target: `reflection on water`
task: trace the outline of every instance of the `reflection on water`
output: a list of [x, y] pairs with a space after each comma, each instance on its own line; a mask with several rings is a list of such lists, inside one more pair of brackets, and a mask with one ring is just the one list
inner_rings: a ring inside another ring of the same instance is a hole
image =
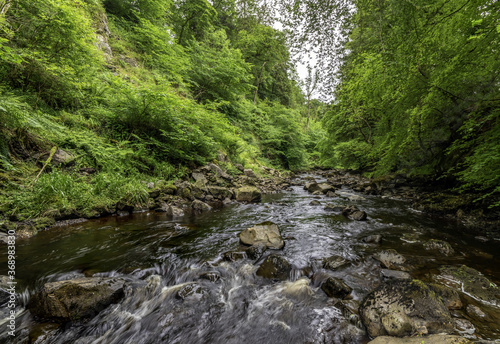
[[[89, 322], [62, 326], [51, 324], [38, 324], [27, 311], [18, 317], [18, 343], [24, 342], [28, 335], [39, 343], [305, 343], [366, 343], [368, 339], [356, 314], [359, 301], [381, 282], [381, 266], [370, 255], [383, 249], [392, 248], [418, 264], [411, 276], [429, 281], [442, 265], [467, 265], [480, 271], [494, 282], [500, 282], [500, 261], [498, 254], [500, 243], [479, 241], [466, 234], [456, 223], [435, 219], [411, 209], [403, 202], [369, 196], [355, 202], [337, 198], [322, 197], [321, 203], [354, 204], [369, 214], [368, 222], [356, 222], [308, 203], [314, 198], [300, 187], [293, 187], [292, 191], [266, 196], [261, 204], [235, 204], [199, 215], [172, 219], [165, 215], [152, 212], [94, 220], [68, 227], [54, 228], [17, 244], [18, 280], [24, 304], [36, 288], [47, 282], [85, 276], [129, 276], [139, 279], [120, 304], [110, 306]], [[221, 259], [224, 252], [240, 249], [238, 234], [246, 228], [265, 220], [278, 224], [286, 243], [281, 253], [294, 267], [289, 281], [272, 283], [254, 275], [259, 263], [246, 259], [228, 263]], [[312, 274], [339, 277], [353, 288], [352, 300], [340, 301], [326, 297]], [[477, 330], [471, 335], [492, 339], [500, 338], [500, 316], [494, 307], [488, 310], [493, 318], [499, 320], [496, 324], [474, 324]], [[448, 257], [424, 249], [423, 243], [432, 238], [448, 241], [456, 253]], [[350, 262], [334, 272], [322, 269], [321, 259], [337, 254]], [[177, 296], [180, 289], [193, 282], [200, 287], [198, 294], [182, 299]], [[379, 233], [384, 237], [381, 245], [362, 243], [362, 237]], [[222, 278], [215, 283], [199, 277], [205, 272], [215, 272]], [[5, 257], [1, 257], [0, 274], [5, 274]]]

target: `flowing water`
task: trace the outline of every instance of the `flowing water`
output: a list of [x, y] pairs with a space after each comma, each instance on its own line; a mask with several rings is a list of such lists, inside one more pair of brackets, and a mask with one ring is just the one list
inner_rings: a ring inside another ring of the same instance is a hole
[[[110, 306], [88, 322], [59, 325], [38, 322], [21, 307], [17, 319], [17, 334], [14, 343], [120, 343], [365, 343], [369, 340], [356, 313], [361, 299], [382, 282], [380, 263], [371, 256], [381, 250], [391, 248], [419, 263], [412, 277], [430, 281], [441, 265], [466, 265], [480, 271], [495, 283], [500, 282], [500, 242], [483, 240], [467, 234], [457, 223], [436, 219], [411, 209], [405, 202], [364, 195], [356, 201], [340, 198], [321, 197], [322, 206], [308, 205], [316, 197], [294, 185], [289, 191], [265, 196], [261, 204], [234, 204], [198, 215], [175, 218], [151, 212], [93, 220], [67, 227], [54, 228], [17, 243], [17, 274], [20, 306], [25, 305], [36, 288], [47, 282], [86, 276], [121, 276], [141, 280], [127, 290], [125, 298], [118, 304]], [[247, 259], [230, 262], [221, 260], [225, 251], [241, 250], [238, 234], [243, 230], [265, 220], [278, 224], [286, 244], [284, 249], [274, 252], [284, 256], [294, 266], [288, 281], [274, 282], [254, 275], [260, 262]], [[475, 326], [463, 333], [473, 338], [500, 339], [500, 315], [496, 307], [477, 303], [489, 313], [489, 323], [469, 318]], [[326, 275], [342, 278], [353, 290], [350, 299], [341, 301], [327, 296], [318, 286]], [[368, 221], [354, 221], [323, 209], [325, 202], [355, 205], [368, 213]], [[424, 249], [423, 242], [432, 238], [449, 241], [456, 253], [449, 257]], [[348, 260], [349, 264], [334, 271], [322, 269], [322, 258], [338, 255]], [[184, 299], [177, 296], [179, 290], [194, 282], [200, 287], [200, 292]], [[381, 234], [384, 238], [380, 245], [363, 243], [362, 238], [373, 234]], [[222, 278], [215, 283], [199, 277], [205, 272], [217, 272]], [[6, 274], [3, 256], [0, 262], [0, 274]], [[454, 317], [467, 317], [464, 311], [456, 311]]]

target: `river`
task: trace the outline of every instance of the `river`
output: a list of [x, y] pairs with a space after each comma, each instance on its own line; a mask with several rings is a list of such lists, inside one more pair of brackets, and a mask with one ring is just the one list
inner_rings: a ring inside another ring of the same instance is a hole
[[[367, 343], [369, 339], [356, 313], [361, 300], [383, 280], [380, 263], [371, 257], [374, 253], [387, 249], [394, 249], [418, 265], [410, 272], [413, 278], [432, 281], [441, 265], [466, 265], [480, 271], [497, 285], [500, 281], [500, 242], [470, 235], [456, 222], [432, 217], [410, 208], [406, 202], [373, 196], [361, 195], [347, 189], [342, 192], [363, 197], [353, 201], [343, 197], [312, 196], [300, 186], [292, 186], [288, 191], [265, 196], [259, 204], [232, 204], [205, 213], [174, 218], [161, 213], [148, 212], [102, 218], [64, 227], [56, 227], [17, 243], [17, 274], [20, 305], [25, 305], [36, 288], [47, 282], [87, 276], [129, 276], [147, 282], [128, 294], [123, 301], [104, 310], [89, 322], [60, 325], [36, 322], [29, 312], [21, 310], [17, 317], [17, 336], [10, 342], [43, 344], [76, 343], [273, 343]], [[285, 257], [293, 266], [288, 282], [274, 282], [254, 275], [259, 263], [246, 258], [232, 262], [222, 260], [224, 252], [241, 250], [238, 236], [241, 231], [265, 220], [278, 224], [285, 242], [285, 249], [273, 252]], [[326, 275], [338, 277], [353, 289], [350, 298], [343, 301], [327, 297], [319, 287], [319, 279]], [[500, 339], [500, 325], [496, 322], [481, 322], [468, 317], [464, 311], [456, 311], [454, 316], [468, 318], [475, 327], [463, 333], [471, 338]], [[327, 201], [337, 204], [354, 204], [368, 214], [368, 221], [354, 221], [323, 208]], [[443, 240], [451, 244], [455, 253], [449, 257], [424, 248], [423, 243], [431, 239]], [[322, 259], [333, 255], [344, 257], [350, 263], [334, 271], [323, 269]], [[179, 288], [194, 282], [200, 287], [200, 293], [185, 299], [178, 298]], [[378, 233], [384, 238], [380, 244], [364, 243], [361, 238]], [[215, 283], [199, 277], [205, 272], [215, 272], [222, 278]], [[482, 304], [494, 318], [500, 321], [498, 308]], [[6, 275], [6, 263], [2, 257], [0, 274]], [[316, 198], [322, 206], [309, 205]]]

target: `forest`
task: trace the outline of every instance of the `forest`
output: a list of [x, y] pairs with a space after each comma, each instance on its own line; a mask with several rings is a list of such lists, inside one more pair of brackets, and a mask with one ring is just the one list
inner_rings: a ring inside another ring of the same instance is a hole
[[[456, 194], [474, 193], [473, 201], [486, 209], [498, 209], [500, 190], [500, 92], [499, 73], [500, 5], [496, 0], [436, 1], [329, 1], [175, 0], [3, 0], [0, 4], [0, 213], [21, 221], [59, 210], [69, 213], [79, 210], [83, 216], [124, 199], [141, 204], [147, 199], [146, 182], [184, 178], [191, 169], [219, 159], [224, 168], [236, 174], [236, 163], [259, 173], [261, 166], [294, 171], [326, 168], [353, 169], [373, 178], [400, 175], [443, 185]], [[294, 64], [304, 47], [312, 47], [318, 61], [302, 81]]]

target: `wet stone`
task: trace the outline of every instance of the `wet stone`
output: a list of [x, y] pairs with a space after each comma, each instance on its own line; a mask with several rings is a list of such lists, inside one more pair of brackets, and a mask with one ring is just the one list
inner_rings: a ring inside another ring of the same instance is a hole
[[233, 262], [247, 258], [247, 256], [245, 252], [237, 251], [228, 251], [230, 252], [225, 252], [223, 255], [223, 260]]
[[253, 245], [247, 249], [245, 251], [247, 255], [250, 259], [257, 260], [261, 258], [265, 251], [266, 251], [267, 247], [264, 243], [258, 243]]
[[382, 236], [380, 235], [372, 235], [362, 238], [362, 240], [363, 242], [368, 243], [380, 244], [382, 241]]
[[187, 285], [186, 285], [179, 290], [176, 295], [176, 298], [184, 300], [192, 297], [201, 298], [203, 295], [203, 289], [196, 283], [192, 283]]
[[210, 281], [211, 282], [216, 282], [220, 280], [221, 279], [221, 275], [217, 272], [207, 272], [200, 275], [201, 280], [202, 279], [205, 279]]
[[350, 219], [351, 218], [357, 221], [365, 221], [367, 219], [367, 215], [365, 211], [355, 211], [350, 215]]
[[342, 206], [335, 205], [331, 203], [327, 203], [324, 208], [324, 210], [338, 212], [342, 212], [342, 211], [344, 207]]
[[277, 225], [271, 222], [267, 221], [246, 229], [240, 233], [240, 240], [242, 244], [249, 245], [253, 245], [259, 243], [265, 244], [267, 248], [274, 249], [279, 249], [283, 248], [285, 244], [282, 237]]
[[[390, 280], [377, 288], [365, 297], [360, 307], [360, 314], [362, 321], [371, 337], [375, 337], [387, 335], [400, 337], [409, 336], [415, 333], [449, 333], [453, 332], [452, 318], [446, 306], [440, 298], [436, 297], [431, 287], [423, 282], [416, 280]], [[425, 326], [425, 332], [422, 330]]]
[[454, 325], [454, 326], [458, 332], [464, 334], [471, 335], [475, 332], [475, 328], [474, 326], [470, 321], [466, 319], [456, 318], [457, 319], [453, 319]]
[[28, 308], [32, 314], [39, 318], [60, 321], [90, 319], [106, 307], [113, 303], [117, 302], [124, 297], [124, 288], [125, 280], [121, 278], [109, 278], [94, 277], [90, 278], [84, 278], [55, 282], [46, 283], [41, 290], [36, 293], [29, 301]]
[[395, 279], [406, 280], [411, 279], [411, 278], [410, 274], [406, 272], [393, 270], [387, 269], [382, 269], [381, 272], [382, 277], [386, 278], [387, 279]]
[[407, 260], [394, 249], [389, 249], [377, 253], [372, 256], [381, 263], [385, 268], [393, 270], [406, 270], [404, 264]]
[[360, 211], [357, 207], [353, 206], [347, 206], [342, 209], [342, 215], [346, 217], [348, 217], [354, 213], [358, 211]]
[[256, 274], [259, 276], [270, 279], [284, 280], [288, 279], [292, 268], [291, 264], [284, 258], [274, 254], [270, 254], [264, 261], [257, 270]]
[[454, 254], [454, 251], [451, 245], [447, 242], [440, 240], [435, 239], [431, 239], [431, 240], [425, 243], [424, 246], [425, 249], [428, 250], [438, 251], [440, 253], [447, 256], [450, 256]]
[[400, 240], [404, 241], [404, 242], [412, 244], [418, 242], [419, 242], [419, 235], [415, 233], [405, 233], [401, 236]]
[[500, 288], [478, 271], [465, 265], [459, 267], [455, 266], [447, 266], [440, 268], [440, 275], [435, 277], [436, 281], [439, 282], [445, 281], [446, 284], [450, 285], [454, 288], [471, 295], [476, 298], [488, 303], [495, 305], [500, 305]]
[[348, 286], [345, 282], [340, 279], [334, 277], [330, 277], [322, 283], [321, 288], [327, 296], [332, 297], [343, 299], [349, 295], [352, 291], [352, 288]]
[[343, 257], [334, 255], [334, 256], [329, 257], [323, 259], [323, 268], [331, 270], [335, 270], [339, 268], [348, 264], [348, 261], [344, 258]]
[[310, 202], [309, 205], [314, 206], [320, 206], [321, 204], [321, 202], [316, 200], [314, 200]]
[[487, 319], [487, 316], [478, 306], [470, 304], [468, 306], [467, 304], [466, 310], [467, 314], [473, 318], [479, 320], [483, 320], [483, 321]]

